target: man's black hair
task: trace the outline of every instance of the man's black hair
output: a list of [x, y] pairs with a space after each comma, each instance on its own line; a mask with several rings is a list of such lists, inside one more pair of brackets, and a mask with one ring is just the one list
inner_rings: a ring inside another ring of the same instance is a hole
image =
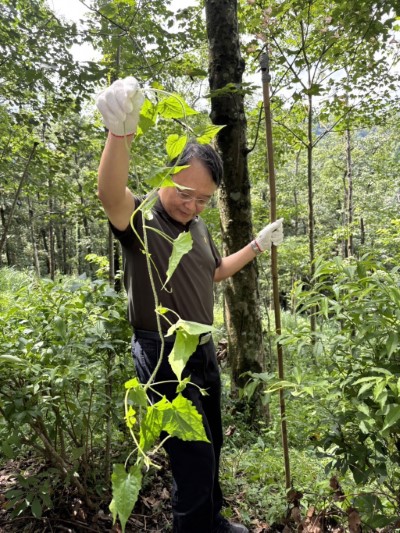
[[201, 144], [195, 141], [189, 140], [180, 155], [172, 160], [169, 164], [170, 167], [176, 164], [179, 166], [189, 165], [191, 160], [196, 159], [202, 163], [210, 172], [213, 180], [218, 187], [220, 185], [223, 175], [223, 165], [221, 157], [217, 151], [209, 144]]

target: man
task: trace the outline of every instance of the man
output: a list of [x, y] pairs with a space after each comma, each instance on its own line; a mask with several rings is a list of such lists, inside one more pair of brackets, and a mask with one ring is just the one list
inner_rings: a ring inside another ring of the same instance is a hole
[[[147, 382], [157, 363], [161, 347], [159, 327], [165, 334], [171, 322], [179, 318], [212, 326], [213, 320], [213, 283], [223, 280], [236, 273], [260, 253], [283, 241], [282, 219], [265, 227], [254, 240], [242, 249], [222, 259], [203, 221], [199, 216], [216, 191], [222, 177], [222, 162], [216, 151], [210, 145], [187, 144], [179, 159], [179, 166], [189, 166], [173, 176], [176, 187], [161, 188], [150, 219], [138, 213], [133, 218], [136, 235], [130, 224], [131, 215], [142, 201], [127, 188], [129, 161], [127, 147], [131, 143], [138, 124], [140, 109], [144, 99], [137, 82], [132, 76], [115, 82], [97, 97], [97, 104], [109, 133], [99, 166], [98, 193], [116, 238], [121, 242], [124, 258], [124, 281], [128, 296], [128, 316], [134, 330], [132, 351], [138, 376], [143, 383]], [[211, 335], [203, 335], [194, 354], [190, 358], [182, 374], [183, 378], [189, 376], [196, 386], [188, 385], [183, 393], [196, 407], [202, 417], [209, 442], [184, 441], [174, 437], [167, 440], [165, 446], [170, 459], [174, 483], [172, 503], [174, 533], [244, 533], [248, 531], [243, 525], [231, 523], [221, 516], [222, 496], [218, 478], [222, 433], [220, 402], [220, 377]], [[173, 345], [173, 339], [165, 337], [165, 352], [155, 382], [164, 382], [151, 393], [151, 401], [157, 401], [163, 394], [171, 401], [176, 396], [176, 377], [169, 364], [168, 357]], [[163, 285], [172, 245], [160, 233], [174, 239], [182, 232], [190, 232], [193, 240], [192, 250], [184, 255], [167, 285]], [[154, 275], [152, 283], [149, 278], [148, 266], [141, 242], [144, 238], [144, 226], [149, 229], [145, 230]], [[155, 312], [154, 288], [160, 305], [173, 311], [160, 318]], [[207, 389], [208, 395], [203, 397], [199, 389]]]

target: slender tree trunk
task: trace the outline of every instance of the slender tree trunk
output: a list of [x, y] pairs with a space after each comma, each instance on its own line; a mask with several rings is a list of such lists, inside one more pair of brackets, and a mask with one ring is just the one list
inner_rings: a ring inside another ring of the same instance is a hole
[[[312, 284], [315, 272], [315, 243], [314, 230], [315, 226], [314, 215], [314, 205], [313, 198], [314, 200], [313, 181], [313, 131], [312, 133], [313, 120], [312, 95], [309, 95], [308, 100], [308, 133], [307, 156], [307, 171], [308, 193], [308, 211], [309, 219], [308, 223], [309, 239], [310, 274], [310, 284]], [[316, 332], [316, 323], [315, 308], [311, 308], [310, 321], [310, 326], [311, 332]], [[313, 336], [311, 340], [315, 340]]]
[[33, 145], [27, 161], [16, 192], [10, 212], [7, 220], [4, 225], [3, 234], [0, 241], [0, 256], [3, 249], [4, 244], [5, 244], [12, 219], [17, 202], [28, 174], [28, 169], [31, 162], [34, 156], [36, 149], [38, 143], [36, 141]]
[[[299, 227], [299, 209], [297, 193], [297, 186], [295, 186], [293, 192], [294, 197], [295, 213], [295, 222], [294, 235], [298, 237]], [[301, 150], [300, 152], [300, 149], [296, 155], [295, 164], [295, 182], [297, 185], [299, 173], [299, 165]]]
[[49, 246], [48, 252], [49, 262], [49, 274], [51, 279], [54, 280], [55, 278], [55, 251], [54, 247], [55, 243], [54, 232], [54, 225], [53, 220], [54, 204], [52, 188], [52, 183], [53, 185], [52, 179], [49, 179], [48, 185], [49, 187], [49, 198], [48, 202], [49, 210], [49, 224], [48, 228], [49, 242], [48, 246]]
[[46, 258], [47, 274], [51, 273], [50, 272], [50, 259], [49, 248], [47, 240], [47, 233], [44, 227], [43, 229], [42, 227], [41, 232], [43, 242], [43, 246], [46, 253]]
[[348, 128], [346, 131], [346, 155], [347, 169], [348, 191], [347, 215], [348, 221], [348, 227], [347, 250], [347, 256], [351, 256], [354, 254], [353, 243], [352, 229], [353, 217], [353, 169], [351, 147], [351, 133]]
[[[6, 238], [4, 247], [5, 249], [6, 256], [7, 262], [7, 264], [10, 268], [12, 265], [12, 260], [11, 253], [8, 241]], [[4, 233], [5, 232], [6, 222], [5, 208], [2, 205], [0, 208], [0, 216], [3, 228]], [[1, 259], [2, 255], [0, 250], [0, 266], [2, 265], [2, 261]]]
[[[224, 163], [224, 178], [220, 191], [219, 197], [224, 253], [230, 255], [249, 243], [253, 236], [250, 188], [247, 160], [246, 122], [242, 94], [228, 90], [225, 94], [211, 97], [211, 119], [214, 124], [225, 125], [218, 136], [218, 144]], [[247, 371], [259, 372], [264, 366], [264, 353], [260, 312], [260, 300], [257, 279], [257, 264], [255, 260], [234, 276], [225, 282], [225, 311], [230, 360], [234, 387], [242, 385], [245, 380], [241, 375]], [[211, 92], [222, 89], [229, 83], [240, 89], [245, 62], [241, 59], [237, 19], [237, 0], [205, 0], [208, 41], [209, 45], [209, 80]]]
[[39, 278], [41, 276], [40, 267], [40, 263], [39, 259], [37, 243], [36, 238], [36, 234], [34, 216], [34, 211], [32, 206], [31, 201], [28, 196], [29, 219], [30, 221], [30, 229], [31, 239], [33, 250], [33, 260], [36, 274]]
[[68, 249], [67, 228], [65, 224], [63, 224], [61, 232], [62, 246], [62, 270], [64, 274], [70, 274], [70, 270], [68, 266], [68, 255], [67, 251]]
[[365, 232], [364, 219], [362, 218], [360, 218], [360, 232], [361, 236], [360, 241], [361, 245], [364, 245], [365, 243]]
[[[347, 215], [348, 215], [347, 211], [348, 201], [348, 191], [347, 174], [347, 170], [343, 176], [343, 206], [341, 206], [342, 220], [341, 220], [343, 231], [348, 227]], [[341, 241], [341, 249], [342, 257], [347, 257], [347, 238], [343, 234]]]

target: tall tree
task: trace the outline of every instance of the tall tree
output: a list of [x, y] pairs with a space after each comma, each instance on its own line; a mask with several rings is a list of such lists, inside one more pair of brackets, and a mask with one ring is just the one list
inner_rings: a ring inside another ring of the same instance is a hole
[[[225, 126], [218, 135], [218, 145], [224, 161], [224, 177], [219, 196], [223, 241], [225, 254], [232, 254], [247, 244], [253, 237], [250, 183], [247, 160], [248, 151], [246, 132], [246, 120], [244, 108], [243, 78], [244, 62], [241, 56], [237, 16], [237, 2], [224, 0], [206, 0], [205, 4], [209, 50], [209, 80], [211, 92], [211, 118], [214, 124]], [[242, 374], [247, 371], [259, 372], [264, 367], [264, 358], [259, 291], [257, 280], [257, 263], [253, 262], [226, 282], [224, 291], [229, 350], [233, 379], [236, 385], [244, 384]]]

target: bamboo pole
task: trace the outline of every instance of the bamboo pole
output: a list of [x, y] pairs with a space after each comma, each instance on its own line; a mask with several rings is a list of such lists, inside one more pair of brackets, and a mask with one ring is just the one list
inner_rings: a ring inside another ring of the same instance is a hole
[[[274, 152], [272, 132], [272, 125], [270, 103], [270, 91], [269, 87], [271, 78], [269, 71], [269, 62], [268, 53], [262, 53], [260, 60], [260, 65], [262, 73], [263, 97], [265, 115], [268, 173], [270, 196], [270, 222], [277, 221], [276, 193], [276, 186], [274, 160]], [[276, 335], [281, 335], [281, 322], [279, 292], [277, 252], [277, 246], [271, 245], [271, 270], [274, 308]], [[291, 488], [291, 480], [289, 454], [286, 419], [286, 413], [284, 393], [283, 389], [280, 389], [279, 393], [280, 405], [282, 443], [284, 458], [286, 489]], [[278, 377], [282, 382], [284, 378], [283, 353], [282, 346], [278, 341], [277, 345]]]

